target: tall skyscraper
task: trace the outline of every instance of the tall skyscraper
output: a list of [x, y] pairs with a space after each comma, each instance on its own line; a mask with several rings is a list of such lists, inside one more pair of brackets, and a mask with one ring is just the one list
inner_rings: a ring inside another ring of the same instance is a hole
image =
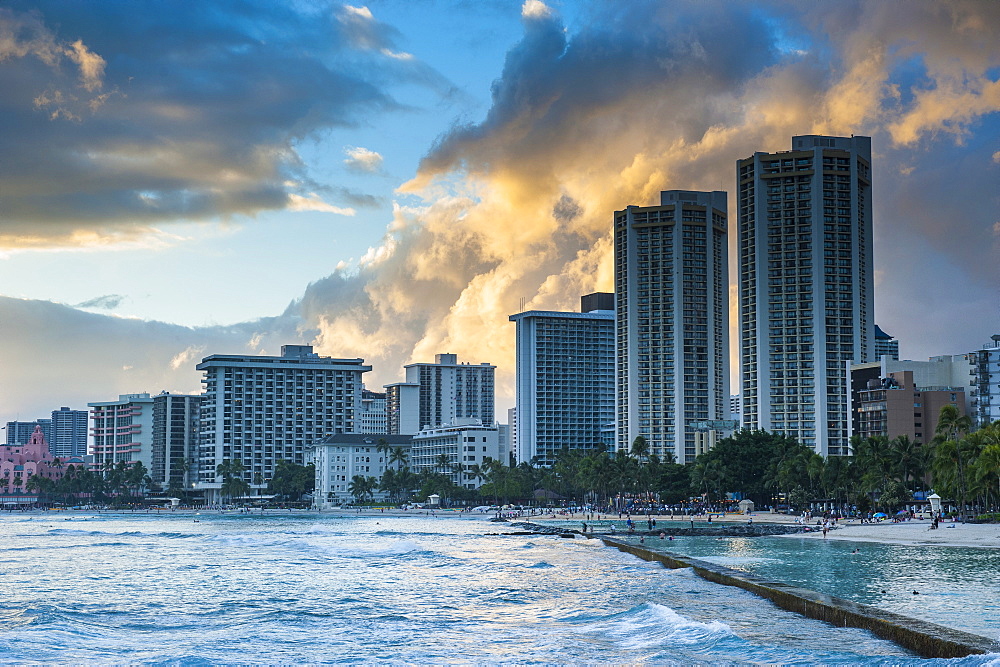
[[245, 467], [244, 480], [255, 488], [262, 488], [273, 475], [277, 462], [282, 459], [304, 465], [305, 449], [332, 433], [355, 433], [357, 412], [361, 402], [362, 374], [372, 369], [360, 359], [339, 359], [320, 356], [304, 345], [284, 345], [279, 356], [212, 355], [203, 359], [196, 368], [204, 373], [200, 418], [198, 477], [197, 488], [207, 490], [207, 500], [217, 499], [222, 480], [216, 473], [217, 466], [227, 460], [240, 463]]
[[10, 421], [6, 423], [5, 428], [7, 445], [23, 445], [28, 443], [35, 430], [35, 426], [40, 426], [46, 442], [51, 443], [52, 429], [52, 423], [51, 419], [39, 419], [31, 421]]
[[417, 418], [416, 426], [418, 430], [451, 424], [455, 419], [471, 418], [480, 420], [482, 424], [491, 425], [495, 423], [494, 405], [495, 387], [494, 380], [495, 366], [488, 363], [475, 364], [459, 363], [455, 354], [436, 354], [434, 363], [418, 363], [405, 365], [406, 382], [386, 385], [389, 432], [396, 434], [415, 434], [413, 416]]
[[617, 448], [627, 450], [638, 435], [646, 437], [650, 452], [661, 456], [671, 452], [678, 462], [690, 462], [696, 456], [694, 423], [727, 419], [729, 408], [727, 217], [726, 192], [662, 191], [660, 206], [630, 206], [614, 215], [616, 331]]
[[66, 406], [51, 412], [51, 438], [48, 443], [53, 456], [61, 458], [85, 456], [87, 452], [89, 413], [85, 410], [72, 410]]
[[513, 426], [517, 429], [515, 439], [520, 449], [518, 463], [536, 458], [541, 465], [551, 465], [559, 449], [566, 448], [604, 451], [616, 443], [602, 441], [601, 429], [615, 421], [615, 337], [613, 295], [605, 293], [603, 303], [594, 294], [583, 297], [581, 310], [588, 307], [595, 308], [588, 312], [527, 311], [509, 316], [516, 325], [516, 401], [517, 419]]
[[737, 162], [739, 212], [740, 296], [743, 427], [786, 433], [823, 455], [848, 455], [848, 362], [872, 362], [875, 348], [873, 309], [871, 138], [810, 136], [793, 136], [791, 152], [759, 153]]
[[152, 406], [153, 400], [148, 393], [120, 395], [117, 401], [92, 402], [87, 405], [92, 408], [91, 412], [93, 439], [92, 452], [95, 466], [102, 470], [107, 466], [121, 462], [130, 463], [141, 462], [149, 470], [152, 466]]
[[195, 468], [198, 456], [199, 418], [200, 395], [186, 395], [163, 392], [153, 398], [153, 420], [151, 446], [152, 452], [150, 478], [164, 489], [189, 489], [195, 478]]

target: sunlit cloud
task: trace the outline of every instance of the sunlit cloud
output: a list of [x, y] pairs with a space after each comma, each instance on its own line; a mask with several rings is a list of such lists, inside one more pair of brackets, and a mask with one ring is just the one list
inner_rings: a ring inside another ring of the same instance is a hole
[[372, 173], [380, 170], [383, 163], [383, 156], [377, 152], [361, 147], [345, 147], [344, 152], [347, 157], [343, 162], [348, 168], [356, 171]]
[[357, 213], [353, 208], [336, 207], [324, 201], [314, 193], [310, 193], [305, 196], [294, 194], [288, 194], [289, 202], [288, 209], [294, 211], [315, 211], [333, 213], [338, 215], [353, 216]]

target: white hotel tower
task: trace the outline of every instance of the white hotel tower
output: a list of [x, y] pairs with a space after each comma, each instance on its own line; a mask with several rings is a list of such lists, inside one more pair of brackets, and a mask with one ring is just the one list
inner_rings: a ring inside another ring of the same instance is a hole
[[257, 489], [273, 476], [276, 463], [282, 459], [304, 465], [306, 448], [333, 434], [355, 432], [362, 391], [362, 374], [372, 369], [361, 360], [320, 357], [307, 345], [284, 345], [280, 356], [214, 355], [204, 358], [196, 368], [204, 373], [200, 420], [200, 451], [197, 488], [206, 490], [211, 501], [221, 487], [221, 478], [216, 475], [216, 467], [227, 460], [241, 462], [245, 468], [244, 480]]
[[729, 408], [727, 200], [726, 192], [662, 191], [660, 206], [630, 206], [614, 215], [616, 317], [618, 448], [626, 451], [637, 436], [645, 436], [650, 452], [662, 456], [670, 452], [679, 463], [694, 461], [696, 453], [694, 423], [728, 419]]
[[543, 466], [553, 465], [557, 452], [564, 448], [604, 451], [615, 444], [613, 439], [605, 439], [605, 429], [613, 428], [615, 417], [615, 353], [614, 294], [596, 293], [582, 297], [581, 312], [526, 311], [509, 316], [516, 326], [516, 418], [511, 423], [517, 448], [517, 462], [526, 462], [534, 459]]
[[793, 136], [791, 152], [759, 153], [737, 162], [739, 213], [741, 356], [742, 368], [743, 427], [786, 433], [823, 455], [848, 455], [849, 409], [847, 370], [848, 362], [863, 363], [874, 360], [875, 336], [873, 309], [871, 138], [810, 136]]

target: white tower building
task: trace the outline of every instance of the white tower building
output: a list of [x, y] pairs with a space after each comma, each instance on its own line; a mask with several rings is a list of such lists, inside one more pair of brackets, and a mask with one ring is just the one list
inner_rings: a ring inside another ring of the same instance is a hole
[[437, 354], [434, 363], [418, 363], [405, 365], [406, 382], [386, 385], [389, 432], [395, 434], [414, 434], [419, 430], [452, 423], [454, 419], [479, 419], [482, 423], [491, 425], [495, 422], [494, 405], [495, 386], [494, 382], [495, 366], [488, 363], [477, 364], [459, 363], [455, 354]]
[[244, 480], [255, 488], [262, 488], [272, 476], [277, 462], [282, 459], [304, 465], [306, 448], [332, 433], [351, 433], [356, 431], [356, 416], [361, 402], [362, 374], [372, 369], [360, 359], [341, 359], [318, 356], [306, 345], [284, 345], [279, 356], [210, 355], [196, 367], [204, 373], [200, 423], [200, 453], [197, 488], [207, 490], [209, 499], [214, 499], [223, 480], [215, 474], [217, 466], [227, 460], [242, 463], [245, 468]]
[[605, 300], [589, 312], [528, 311], [509, 316], [516, 326], [516, 419], [513, 423], [518, 451], [518, 463], [535, 458], [540, 465], [552, 465], [557, 452], [563, 448], [605, 451], [615, 443], [602, 441], [602, 428], [615, 421], [615, 355], [614, 294], [602, 294]]
[[94, 457], [94, 466], [102, 471], [109, 464], [142, 462], [147, 469], [152, 469], [153, 400], [148, 393], [120, 395], [117, 401], [92, 402], [87, 404], [91, 409], [93, 441], [91, 452]]

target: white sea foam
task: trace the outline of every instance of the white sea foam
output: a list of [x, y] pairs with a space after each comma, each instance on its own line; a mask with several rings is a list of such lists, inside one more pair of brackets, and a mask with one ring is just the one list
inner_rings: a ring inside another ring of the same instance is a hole
[[681, 615], [668, 606], [652, 602], [647, 602], [621, 613], [587, 624], [586, 631], [605, 633], [613, 637], [623, 645], [631, 649], [662, 648], [664, 644], [678, 646], [699, 645], [716, 642], [722, 639], [735, 636], [730, 627], [721, 621], [704, 622], [696, 621]]

